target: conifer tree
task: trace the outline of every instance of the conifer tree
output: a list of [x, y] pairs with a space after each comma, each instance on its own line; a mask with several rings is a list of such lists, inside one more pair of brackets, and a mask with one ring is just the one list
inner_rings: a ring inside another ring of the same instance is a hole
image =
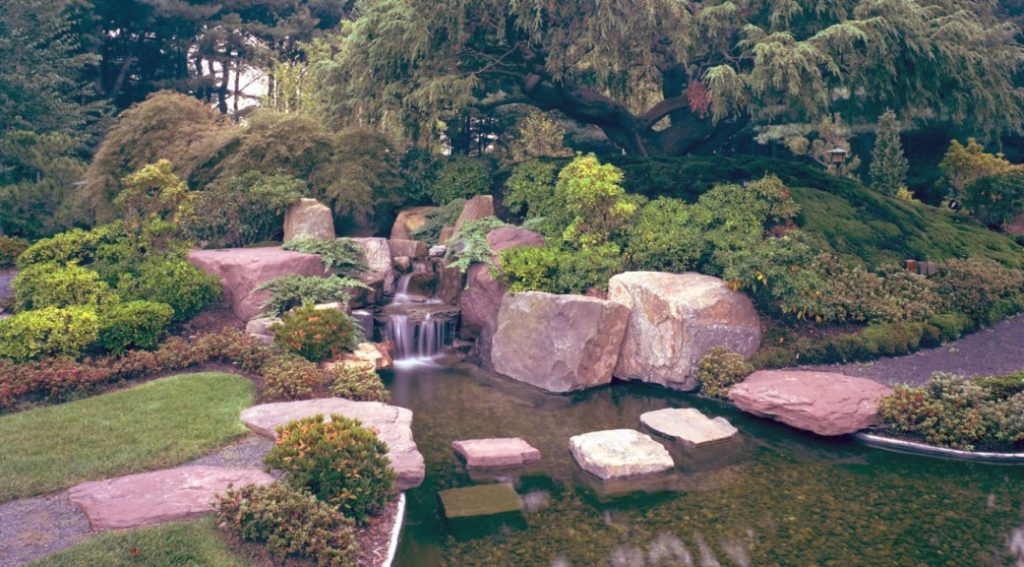
[[895, 112], [889, 109], [879, 119], [875, 142], [870, 169], [871, 186], [874, 190], [894, 197], [905, 184], [909, 166], [908, 161], [904, 154], [900, 140], [900, 125]]

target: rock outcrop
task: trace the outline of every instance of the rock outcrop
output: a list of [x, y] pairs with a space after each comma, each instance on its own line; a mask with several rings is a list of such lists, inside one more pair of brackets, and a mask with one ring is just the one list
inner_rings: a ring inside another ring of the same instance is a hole
[[303, 198], [289, 207], [285, 214], [284, 223], [284, 242], [289, 242], [296, 238], [308, 238], [320, 240], [332, 240], [336, 237], [333, 216], [331, 209], [315, 199]]
[[495, 468], [520, 466], [541, 459], [541, 452], [522, 439], [517, 437], [515, 438], [495, 438], [454, 441], [452, 445], [453, 450], [465, 459], [467, 468]]
[[608, 299], [622, 304], [630, 308], [630, 317], [615, 373], [616, 378], [649, 382], [681, 390], [693, 390], [699, 387], [694, 375], [698, 361], [711, 347], [723, 346], [745, 356], [753, 355], [761, 344], [761, 325], [756, 311], [748, 296], [732, 290], [724, 280], [695, 273], [675, 274], [656, 272], [627, 272], [610, 278]]
[[270, 291], [257, 289], [271, 280], [289, 275], [312, 276], [326, 276], [323, 263], [318, 255], [283, 250], [281, 247], [262, 247], [206, 250], [192, 250], [187, 257], [188, 261], [205, 272], [219, 278], [223, 287], [225, 302], [240, 319], [247, 321], [262, 312], [264, 304], [270, 297]]
[[722, 417], [709, 418], [695, 408], [665, 408], [665, 409], [647, 412], [640, 416], [640, 420], [644, 425], [663, 437], [682, 442], [689, 445], [698, 446], [713, 443], [731, 438], [738, 434], [738, 430]]
[[406, 490], [418, 486], [423, 480], [425, 473], [424, 460], [414, 441], [411, 428], [413, 413], [408, 409], [377, 402], [361, 402], [338, 398], [317, 399], [256, 405], [242, 411], [241, 420], [256, 433], [272, 439], [276, 439], [276, 428], [294, 420], [319, 414], [328, 418], [332, 413], [358, 420], [366, 427], [374, 430], [378, 436], [389, 448], [388, 456], [392, 467], [397, 474], [396, 487], [400, 490]]
[[370, 237], [351, 239], [361, 245], [364, 251], [367, 269], [357, 277], [361, 282], [374, 289], [387, 295], [394, 293], [395, 277], [390, 247], [387, 239]]
[[501, 304], [491, 351], [495, 372], [551, 392], [562, 393], [608, 384], [611, 380], [629, 315], [629, 310], [619, 303], [576, 295], [559, 295], [540, 292], [507, 294]]
[[390, 238], [412, 240], [411, 234], [423, 226], [426, 222], [426, 214], [431, 211], [437, 208], [432, 206], [410, 208], [400, 211], [396, 218], [391, 231]]
[[631, 429], [619, 429], [593, 432], [570, 437], [570, 450], [573, 456], [582, 469], [602, 480], [620, 479], [660, 473], [674, 469], [674, 463], [671, 456], [665, 447], [647, 435]]
[[826, 372], [777, 370], [755, 372], [742, 382], [731, 387], [727, 395], [740, 409], [757, 416], [770, 418], [794, 427], [825, 436], [833, 436], [853, 433], [880, 423], [877, 405], [880, 399], [890, 394], [892, 390], [888, 387], [868, 379]]

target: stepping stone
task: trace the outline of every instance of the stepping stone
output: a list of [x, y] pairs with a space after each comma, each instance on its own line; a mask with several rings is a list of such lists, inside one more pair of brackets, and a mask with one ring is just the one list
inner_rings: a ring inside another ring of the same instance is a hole
[[513, 467], [540, 460], [541, 456], [540, 451], [530, 445], [525, 440], [518, 438], [496, 438], [455, 441], [452, 444], [452, 449], [465, 459], [467, 468], [486, 468]]
[[413, 413], [408, 409], [377, 402], [361, 402], [338, 398], [324, 398], [320, 399], [264, 404], [248, 408], [241, 413], [241, 420], [255, 433], [276, 440], [276, 428], [298, 419], [320, 414], [328, 418], [332, 414], [339, 414], [352, 419], [357, 419], [366, 427], [372, 429], [389, 448], [388, 456], [397, 476], [395, 485], [398, 490], [406, 490], [420, 485], [425, 475], [425, 462], [413, 438], [411, 427]]
[[450, 520], [455, 519], [497, 515], [511, 513], [520, 513], [522, 506], [521, 500], [511, 483], [498, 483], [472, 486], [472, 487], [449, 489], [439, 493], [445, 517]]
[[260, 470], [204, 466], [185, 466], [176, 468], [109, 479], [82, 483], [71, 488], [69, 494], [72, 501], [83, 510], [94, 530], [125, 529], [194, 518], [211, 512], [215, 496], [226, 491], [229, 485], [236, 487], [252, 484], [265, 485], [274, 482], [274, 478]]
[[570, 450], [573, 456], [582, 469], [603, 480], [626, 478], [665, 472], [674, 468], [674, 463], [667, 449], [649, 436], [630, 429], [619, 429], [593, 432], [575, 436], [570, 438]]
[[662, 436], [697, 446], [717, 442], [731, 438], [738, 434], [738, 430], [722, 417], [709, 418], [694, 408], [668, 408], [660, 410], [647, 412], [640, 416], [641, 422], [646, 426]]

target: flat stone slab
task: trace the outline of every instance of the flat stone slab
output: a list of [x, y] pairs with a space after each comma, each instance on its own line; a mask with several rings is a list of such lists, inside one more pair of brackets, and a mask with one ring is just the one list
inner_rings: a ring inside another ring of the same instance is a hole
[[497, 483], [445, 490], [439, 493], [446, 519], [454, 519], [476, 517], [520, 512], [523, 503], [511, 483]]
[[632, 429], [619, 429], [592, 432], [570, 437], [570, 450], [573, 456], [582, 469], [603, 480], [618, 479], [661, 473], [674, 468], [674, 462], [667, 449], [649, 436]]
[[742, 410], [757, 416], [771, 418], [791, 426], [825, 436], [833, 436], [853, 433], [880, 423], [877, 406], [879, 400], [892, 392], [889, 387], [870, 380], [833, 373], [809, 371], [776, 370], [755, 372], [742, 382], [731, 387], [728, 394], [729, 399]]
[[256, 405], [241, 412], [241, 419], [253, 432], [276, 440], [276, 428], [295, 420], [319, 414], [328, 418], [332, 414], [339, 414], [352, 419], [357, 419], [365, 426], [375, 431], [379, 439], [386, 443], [389, 449], [388, 457], [397, 475], [396, 486], [397, 490], [407, 490], [420, 485], [425, 475], [425, 462], [413, 438], [411, 427], [413, 412], [407, 409], [378, 402], [363, 402], [337, 398], [317, 399]]
[[81, 508], [94, 530], [126, 529], [194, 518], [211, 512], [215, 496], [226, 491], [229, 485], [236, 487], [252, 484], [265, 485], [274, 482], [274, 478], [261, 470], [203, 466], [185, 466], [176, 468], [109, 479], [82, 483], [71, 488], [69, 494], [72, 502]]
[[515, 438], [494, 438], [453, 441], [452, 446], [453, 450], [465, 459], [467, 468], [486, 468], [513, 467], [540, 460], [541, 452], [522, 439], [517, 437]]
[[733, 437], [738, 434], [738, 430], [722, 417], [709, 418], [694, 408], [667, 408], [641, 414], [640, 419], [643, 424], [657, 433], [667, 438], [698, 446], [725, 440]]

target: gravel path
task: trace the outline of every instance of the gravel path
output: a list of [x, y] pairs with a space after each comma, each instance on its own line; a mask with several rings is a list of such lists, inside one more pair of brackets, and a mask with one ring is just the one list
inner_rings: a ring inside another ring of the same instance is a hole
[[890, 385], [901, 383], [920, 385], [926, 383], [934, 372], [950, 372], [970, 377], [996, 375], [1024, 370], [1024, 315], [1018, 315], [989, 328], [985, 329], [943, 346], [900, 357], [882, 359], [867, 363], [854, 363], [842, 365], [809, 366], [800, 368], [838, 372], [849, 375], [868, 378]]
[[[45, 496], [22, 499], [0, 504], [0, 567], [16, 567], [70, 547], [93, 535], [86, 516], [69, 500], [68, 491]], [[183, 465], [200, 465], [251, 468], [262, 468], [263, 457], [274, 442], [253, 434], [215, 452]]]

